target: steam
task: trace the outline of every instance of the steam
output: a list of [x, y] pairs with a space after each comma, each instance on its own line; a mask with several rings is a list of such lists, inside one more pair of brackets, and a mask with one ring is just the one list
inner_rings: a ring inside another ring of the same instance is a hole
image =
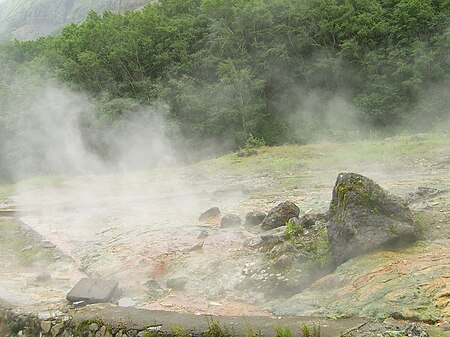
[[58, 83], [51, 81], [38, 88], [34, 88], [27, 102], [11, 102], [11, 106], [14, 107], [15, 121], [9, 125], [2, 147], [3, 166], [13, 168], [11, 173], [16, 181], [38, 174], [60, 174], [83, 175], [151, 168], [175, 162], [176, 155], [168, 136], [167, 107], [161, 104], [157, 106], [133, 106], [131, 110], [124, 110], [121, 116], [107, 122], [99, 120], [95, 104], [87, 95], [73, 91]]
[[309, 143], [317, 141], [340, 141], [360, 138], [360, 132], [363, 128], [360, 117], [360, 112], [351, 102], [350, 98], [344, 93], [335, 93], [326, 95], [322, 92], [317, 91], [307, 91], [301, 87], [297, 87], [291, 92], [297, 97], [295, 106], [292, 113], [286, 117], [288, 124], [294, 126], [294, 137], [301, 142]]

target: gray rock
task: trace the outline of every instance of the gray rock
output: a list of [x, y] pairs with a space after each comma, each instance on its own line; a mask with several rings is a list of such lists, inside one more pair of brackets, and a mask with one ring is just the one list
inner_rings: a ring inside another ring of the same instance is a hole
[[106, 326], [103, 326], [96, 332], [95, 337], [112, 337], [111, 333], [107, 328]]
[[95, 333], [96, 332], [99, 330], [99, 326], [98, 324], [94, 322], [95, 323], [91, 323], [89, 326], [89, 329], [90, 331]]
[[198, 239], [204, 239], [208, 237], [210, 235], [208, 231], [206, 230], [202, 230], [199, 234], [197, 238]]
[[170, 288], [178, 290], [182, 290], [184, 289], [187, 282], [188, 281], [187, 278], [183, 277], [177, 277], [179, 278], [175, 278], [167, 280], [167, 286]]
[[97, 279], [87, 278], [83, 278], [73, 287], [66, 297], [70, 302], [75, 302], [82, 301], [88, 303], [104, 303], [109, 301], [112, 297], [117, 289], [118, 283], [117, 281]]
[[309, 228], [315, 225], [317, 218], [318, 220], [318, 215], [314, 213], [306, 213], [308, 214], [304, 214], [298, 221], [298, 224], [303, 227], [305, 228]]
[[242, 220], [241, 219], [238, 215], [234, 214], [227, 214], [223, 216], [220, 223], [220, 227], [223, 228], [236, 227], [241, 225], [242, 224]]
[[204, 241], [203, 239], [202, 241], [200, 241], [192, 246], [185, 251], [191, 252], [196, 251], [201, 251], [203, 249]]
[[214, 218], [220, 215], [221, 213], [218, 207], [215, 207], [211, 208], [202, 213], [201, 214], [199, 217], [199, 221], [206, 221], [210, 219]]
[[294, 225], [301, 226], [301, 223], [299, 218], [297, 217], [293, 217], [289, 219], [287, 223], [293, 224]]
[[285, 241], [285, 237], [284, 233], [285, 233], [286, 226], [282, 226], [282, 227], [275, 228], [271, 230], [267, 231], [260, 236], [262, 241], [263, 245], [276, 244]]
[[295, 259], [294, 257], [288, 254], [284, 254], [279, 257], [276, 260], [274, 264], [276, 268], [281, 269], [287, 268], [288, 267], [292, 265]]
[[64, 324], [62, 323], [58, 323], [56, 324], [52, 327], [50, 331], [52, 336], [55, 337], [59, 334], [64, 327]]
[[268, 214], [261, 224], [261, 228], [265, 230], [270, 230], [282, 226], [286, 225], [290, 218], [294, 217], [298, 217], [300, 211], [298, 207], [293, 203], [288, 201], [282, 203], [270, 210]]
[[51, 275], [48, 273], [44, 272], [44, 273], [38, 275], [35, 280], [37, 281], [35, 282], [45, 282], [51, 280]]
[[48, 321], [41, 321], [40, 325], [41, 327], [42, 332], [46, 334], [51, 330], [52, 326], [52, 322]]
[[73, 337], [73, 333], [68, 329], [65, 329], [60, 335], [60, 337]]
[[330, 251], [335, 264], [338, 265], [355, 256], [372, 251], [389, 248], [401, 247], [411, 243], [418, 239], [418, 229], [414, 223], [412, 214], [406, 203], [399, 198], [391, 195], [386, 192], [372, 180], [361, 175], [353, 173], [339, 173], [335, 185], [329, 210], [328, 237]]
[[244, 225], [247, 226], [255, 226], [260, 225], [266, 216], [266, 213], [258, 211], [252, 211], [248, 213], [247, 213], [245, 217], [245, 221]]
[[428, 199], [433, 197], [444, 192], [444, 190], [428, 187], [418, 187], [415, 191], [408, 193], [407, 198], [409, 202], [416, 202], [420, 200]]

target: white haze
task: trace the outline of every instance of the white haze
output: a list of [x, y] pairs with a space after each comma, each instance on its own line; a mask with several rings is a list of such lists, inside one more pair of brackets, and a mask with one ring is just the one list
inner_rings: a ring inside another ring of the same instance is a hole
[[[165, 135], [166, 125], [164, 106], [143, 106], [124, 112], [125, 116], [114, 122], [108, 123], [102, 122], [108, 127], [96, 128], [97, 119], [93, 103], [86, 95], [72, 91], [60, 84], [49, 82], [33, 92], [32, 97], [17, 105], [15, 113], [19, 116], [10, 128], [11, 138], [5, 140], [3, 156], [13, 168], [15, 181], [19, 181], [33, 174], [66, 174], [78, 175], [107, 173], [119, 170], [142, 169], [151, 168], [175, 161], [175, 154], [169, 140]], [[107, 149], [109, 153], [106, 160], [95, 153], [91, 144], [98, 141]]]

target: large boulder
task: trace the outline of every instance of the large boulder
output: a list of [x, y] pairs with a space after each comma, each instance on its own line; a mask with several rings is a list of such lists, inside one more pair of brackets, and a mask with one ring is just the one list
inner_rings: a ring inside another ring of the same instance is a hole
[[298, 217], [300, 212], [299, 208], [293, 203], [289, 201], [284, 201], [286, 202], [281, 203], [277, 206], [271, 209], [261, 224], [261, 228], [265, 230], [269, 230], [286, 225], [290, 218], [294, 217]]
[[329, 247], [334, 263], [338, 265], [351, 258], [364, 253], [381, 249], [401, 247], [411, 243], [418, 239], [419, 231], [413, 220], [412, 213], [404, 201], [397, 197], [390, 195], [371, 179], [355, 173], [339, 173], [334, 187], [329, 211], [328, 234]]

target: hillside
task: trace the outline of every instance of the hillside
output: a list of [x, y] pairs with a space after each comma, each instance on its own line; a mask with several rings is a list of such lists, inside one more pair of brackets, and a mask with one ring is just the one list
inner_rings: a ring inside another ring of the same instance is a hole
[[98, 12], [111, 11], [115, 12], [127, 10], [132, 10], [140, 7], [150, 0], [103, 0], [99, 1], [89, 0], [64, 0], [60, 1], [48, 0], [2, 0], [0, 3], [0, 41], [13, 38], [21, 40], [28, 40], [51, 34], [56, 32], [65, 25], [69, 23], [82, 21], [90, 10]]

